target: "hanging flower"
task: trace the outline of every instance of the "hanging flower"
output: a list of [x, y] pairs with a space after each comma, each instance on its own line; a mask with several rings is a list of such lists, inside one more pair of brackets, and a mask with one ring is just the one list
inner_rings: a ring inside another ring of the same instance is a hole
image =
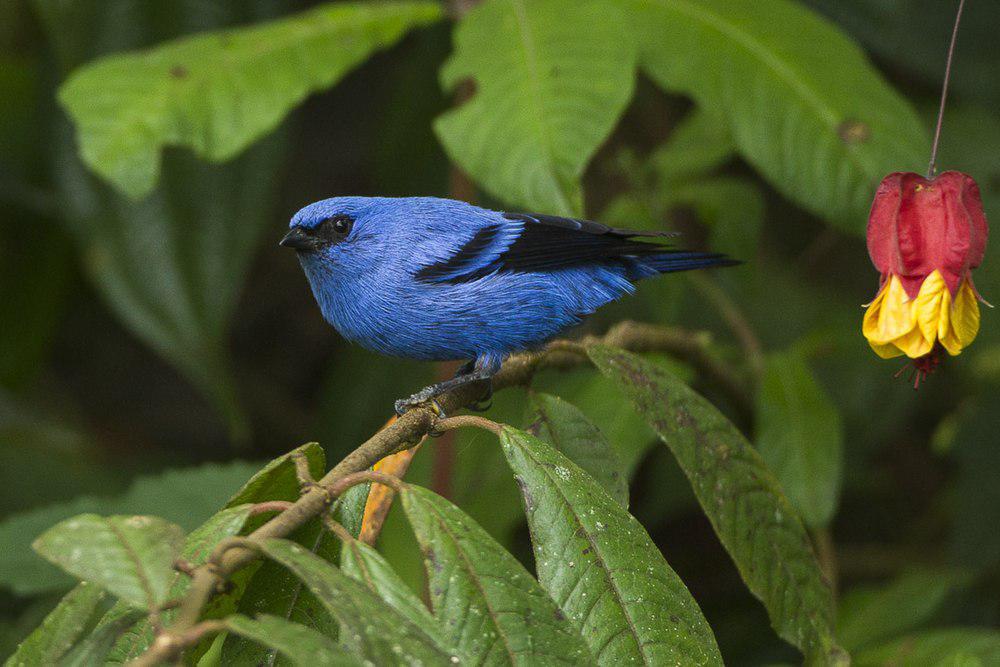
[[918, 382], [938, 364], [942, 349], [956, 356], [977, 336], [980, 320], [979, 297], [972, 282], [971, 273], [982, 261], [988, 234], [988, 229], [977, 184], [969, 175], [949, 170], [929, 180], [915, 173], [892, 173], [882, 181], [875, 196], [868, 223], [867, 240], [871, 259], [881, 275], [879, 292], [868, 306], [863, 323], [863, 333], [874, 351], [884, 359], [905, 355], [914, 360]]

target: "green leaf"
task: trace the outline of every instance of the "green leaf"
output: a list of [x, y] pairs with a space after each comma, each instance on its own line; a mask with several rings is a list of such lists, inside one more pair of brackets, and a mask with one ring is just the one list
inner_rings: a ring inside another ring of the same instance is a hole
[[172, 153], [164, 166], [164, 184], [151, 196], [138, 203], [122, 199], [88, 177], [68, 146], [60, 145], [64, 167], [59, 173], [66, 221], [77, 235], [85, 271], [103, 299], [129, 329], [173, 365], [208, 398], [229, 426], [233, 440], [246, 439], [248, 427], [231, 373], [227, 342], [229, 323], [260, 236], [270, 221], [279, 183], [274, 177], [287, 148], [283, 134], [271, 136], [226, 167], [199, 162], [188, 154]]
[[634, 83], [635, 51], [621, 13], [613, 4], [597, 0], [488, 0], [462, 18], [455, 31], [455, 52], [440, 73], [445, 88], [456, 89], [463, 80], [473, 79], [476, 87], [472, 97], [458, 108], [439, 117], [434, 127], [449, 156], [490, 193], [511, 204], [559, 214], [581, 214], [583, 206], [580, 179], [594, 152], [608, 136], [631, 97]]
[[15, 653], [6, 660], [5, 667], [24, 667], [54, 664], [74, 645], [87, 628], [91, 626], [105, 596], [103, 588], [87, 582], [81, 582], [61, 599], [58, 604], [45, 618], [41, 625], [34, 630], [18, 647]]
[[238, 615], [225, 618], [226, 629], [232, 632], [283, 654], [295, 665], [306, 667], [314, 665], [325, 665], [348, 666], [361, 665], [360, 661], [350, 656], [333, 640], [305, 626], [272, 615], [262, 615], [254, 619]]
[[712, 631], [691, 595], [638, 522], [581, 469], [555, 449], [527, 433], [505, 426], [500, 436], [504, 452], [522, 490], [535, 553], [536, 570], [540, 582], [580, 632], [600, 665], [643, 664], [723, 664]]
[[725, 118], [720, 112], [699, 107], [686, 116], [671, 133], [668, 139], [649, 156], [649, 163], [664, 181], [678, 181], [701, 175], [714, 170], [730, 160], [734, 156], [736, 149]]
[[306, 458], [310, 472], [317, 479], [325, 473], [325, 452], [318, 443], [310, 442], [274, 459], [253, 475], [246, 482], [226, 503], [227, 507], [248, 503], [255, 503], [273, 500], [283, 500], [294, 501], [300, 497], [300, 484], [297, 477], [293, 458], [301, 454]]
[[104, 664], [115, 643], [121, 635], [140, 619], [144, 617], [144, 613], [136, 610], [132, 610], [109, 622], [99, 626], [94, 632], [76, 646], [59, 661], [59, 667], [87, 667]]
[[853, 590], [844, 595], [840, 603], [837, 627], [837, 636], [842, 645], [853, 652], [869, 647], [878, 642], [885, 642], [915, 629], [931, 620], [949, 594], [969, 581], [968, 575], [960, 572], [920, 569], [907, 572], [886, 585]]
[[765, 203], [762, 191], [749, 179], [726, 177], [717, 177], [672, 184], [666, 187], [663, 203], [669, 208], [690, 207], [697, 215], [699, 220], [709, 227], [708, 246], [716, 251], [725, 252], [740, 260], [748, 260], [756, 256], [765, 216]]
[[302, 581], [344, 628], [342, 639], [354, 654], [375, 664], [396, 664], [401, 661], [423, 661], [429, 664], [448, 664], [453, 661], [451, 652], [436, 644], [428, 634], [387, 605], [363, 584], [346, 575], [342, 571], [300, 546], [287, 540], [271, 539], [262, 544], [265, 554], [288, 568]]
[[526, 430], [533, 435], [549, 443], [593, 477], [611, 497], [624, 507], [628, 508], [628, 476], [616, 453], [602, 433], [578, 408], [556, 396], [534, 392], [530, 395], [531, 409]]
[[809, 526], [820, 527], [827, 525], [834, 515], [840, 491], [843, 451], [843, 431], [839, 414], [826, 393], [816, 380], [802, 355], [793, 351], [768, 356], [757, 397], [757, 450], [777, 479], [788, 498]]
[[167, 600], [169, 589], [175, 575], [173, 564], [181, 552], [184, 538], [183, 529], [156, 516], [119, 516], [103, 517], [92, 514], [84, 514], [61, 522], [44, 533], [32, 545], [39, 554], [79, 578], [97, 584], [138, 609], [155, 610]]
[[375, 51], [393, 45], [411, 28], [435, 22], [443, 15], [439, 4], [428, 2], [376, 3], [331, 3], [285, 18], [253, 26], [185, 37], [146, 51], [114, 55], [101, 59], [75, 72], [60, 89], [59, 100], [78, 126], [81, 155], [89, 167], [127, 194], [137, 199], [151, 193], [159, 174], [159, 154], [164, 146], [186, 146], [205, 159], [226, 161], [275, 128], [290, 110], [315, 91], [328, 88]]
[[602, 373], [615, 380], [674, 454], [691, 483], [698, 500], [752, 593], [762, 600], [779, 635], [803, 651], [808, 659], [837, 664], [847, 658], [833, 641], [833, 596], [818, 564], [808, 536], [796, 512], [782, 492], [777, 480], [745, 438], [714, 406], [662, 368], [627, 352], [603, 346], [588, 347], [590, 358]]
[[574, 664], [593, 664], [593, 658], [574, 626], [524, 567], [474, 521], [453, 504], [425, 489], [408, 485], [400, 494], [403, 505], [423, 553], [434, 614], [447, 630], [450, 644], [455, 645], [469, 661], [478, 664], [497, 664], [528, 665], [567, 662]]
[[532, 387], [536, 390], [559, 396], [572, 403], [596, 425], [614, 447], [630, 478], [636, 467], [656, 441], [655, 435], [646, 423], [630, 409], [630, 404], [616, 392], [613, 382], [587, 369], [569, 369], [564, 372], [542, 372], [533, 380]]
[[[324, 606], [296, 575], [274, 560], [266, 560], [253, 573], [235, 605], [235, 611], [246, 614], [266, 614], [305, 626], [327, 636], [336, 636], [338, 624]], [[304, 550], [317, 555], [327, 562], [334, 562], [337, 558], [339, 545], [337, 539], [323, 527], [319, 519], [314, 519], [295, 531], [288, 539], [299, 545]], [[223, 664], [272, 664], [276, 656], [274, 650], [237, 636], [229, 636], [223, 645], [222, 658]]]
[[[222, 540], [240, 533], [250, 516], [252, 505], [244, 504], [223, 509], [189, 534], [186, 539], [181, 557], [195, 567], [202, 565], [206, 562], [214, 549]], [[124, 664], [137, 657], [147, 649], [154, 639], [154, 630], [147, 619], [136, 624], [121, 635], [110, 652], [109, 661]], [[181, 599], [187, 592], [190, 585], [189, 576], [175, 572], [170, 588], [169, 600]], [[102, 618], [101, 625], [113, 623], [128, 611], [126, 604], [119, 602]], [[169, 624], [173, 619], [175, 611], [169, 610], [162, 613], [162, 623]]]
[[0, 541], [4, 546], [0, 558], [0, 583], [20, 595], [33, 595], [48, 591], [66, 590], [74, 581], [34, 553], [30, 544], [45, 530], [60, 521], [82, 513], [107, 514], [156, 514], [176, 523], [186, 530], [195, 528], [224, 503], [229, 494], [259, 468], [259, 464], [237, 462], [223, 465], [212, 464], [186, 469], [168, 471], [157, 475], [137, 478], [124, 494], [106, 498], [87, 496], [65, 503], [53, 505], [11, 516], [0, 523]]
[[856, 667], [881, 667], [887, 665], [955, 665], [1000, 665], [1000, 631], [983, 628], [950, 628], [933, 630], [908, 636], [883, 646], [860, 653], [855, 660]]
[[392, 568], [382, 555], [368, 545], [357, 540], [349, 540], [342, 545], [341, 554], [341, 568], [344, 573], [361, 582], [390, 606], [418, 627], [422, 628], [440, 645], [447, 645], [444, 633], [438, 622], [420, 600]]
[[633, 27], [644, 71], [665, 89], [691, 95], [701, 106], [724, 114], [739, 152], [781, 192], [810, 211], [854, 233], [862, 234], [874, 185], [888, 172], [923, 168], [929, 148], [926, 131], [911, 106], [889, 86], [867, 60], [862, 51], [830, 23], [791, 0], [622, 0]]
[[360, 535], [365, 510], [371, 485], [370, 483], [362, 483], [353, 486], [339, 497], [335, 516], [339, 523], [344, 526], [350, 534], [356, 537]]

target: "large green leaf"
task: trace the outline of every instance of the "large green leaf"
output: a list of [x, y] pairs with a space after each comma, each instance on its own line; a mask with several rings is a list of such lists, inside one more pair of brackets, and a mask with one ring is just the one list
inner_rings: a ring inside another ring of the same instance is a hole
[[75, 644], [78, 639], [93, 622], [105, 595], [104, 591], [99, 586], [86, 582], [81, 582], [61, 599], [56, 607], [45, 618], [41, 625], [32, 632], [18, 647], [15, 653], [6, 660], [5, 667], [29, 667], [33, 665], [42, 665], [55, 664]]
[[[293, 572], [274, 560], [266, 560], [256, 570], [250, 578], [244, 591], [236, 603], [235, 611], [244, 614], [265, 614], [302, 625], [327, 636], [336, 636], [338, 624], [324, 606]], [[315, 554], [326, 562], [334, 562], [338, 555], [338, 540], [323, 527], [319, 519], [314, 519], [295, 531], [288, 539], [300, 546], [302, 550]], [[241, 636], [231, 636], [226, 639], [222, 649], [222, 660], [224, 664], [273, 664], [278, 658], [275, 648], [251, 641]]]
[[344, 629], [342, 639], [352, 653], [375, 664], [396, 664], [401, 661], [412, 662], [421, 661], [427, 664], [448, 664], [453, 661], [453, 653], [437, 644], [427, 633], [390, 607], [364, 585], [301, 546], [287, 540], [271, 539], [262, 544], [267, 556], [288, 568], [303, 582], [341, 624]]
[[422, 628], [441, 645], [446, 645], [445, 633], [428, 609], [392, 568], [382, 555], [372, 547], [358, 540], [349, 540], [343, 544], [341, 552], [341, 568], [343, 572], [363, 583], [390, 606], [417, 626]]
[[[286, 147], [282, 136], [275, 136], [225, 168], [204, 164], [188, 153], [171, 152], [164, 167], [164, 184], [151, 199], [140, 204], [127, 203], [88, 174], [80, 161], [68, 120], [55, 115], [56, 125], [49, 128], [53, 176], [57, 192], [52, 205], [76, 234], [87, 273], [111, 308], [127, 327], [181, 370], [209, 399], [228, 422], [235, 438], [246, 437], [247, 425], [230, 372], [225, 342], [229, 320], [243, 282], [243, 277], [264, 227], [273, 217], [273, 206], [280, 179], [274, 177], [280, 169]], [[221, 0], [211, 3], [183, 3], [166, 11], [156, 3], [137, 3], [126, 0], [69, 3], [58, 0], [34, 0], [55, 61], [63, 72], [106, 52], [142, 47], [189, 32], [257, 20], [274, 14], [275, 3], [265, 0]], [[107, 116], [111, 125], [121, 117]]]
[[601, 432], [578, 408], [556, 396], [534, 392], [530, 395], [531, 403], [527, 431], [552, 445], [590, 475], [623, 507], [628, 508], [628, 475], [615, 451]]
[[687, 115], [671, 133], [667, 141], [653, 151], [647, 160], [659, 178], [667, 182], [677, 182], [710, 172], [732, 159], [736, 150], [725, 116], [718, 109], [698, 107]]
[[323, 448], [317, 442], [310, 442], [272, 460], [250, 477], [236, 493], [232, 495], [226, 504], [227, 507], [249, 503], [255, 503], [273, 500], [295, 501], [301, 496], [300, 482], [297, 477], [294, 460], [295, 456], [303, 456], [307, 460], [310, 473], [317, 479], [325, 473], [326, 458]]
[[815, 378], [802, 355], [794, 351], [768, 356], [757, 397], [757, 448], [765, 462], [778, 479], [786, 495], [799, 512], [807, 525], [818, 527], [827, 525], [833, 516], [839, 496], [843, 453], [843, 434], [839, 413]]
[[[193, 531], [187, 537], [180, 556], [194, 567], [205, 564], [214, 548], [224, 539], [239, 534], [250, 515], [253, 506], [245, 504], [227, 508], [219, 512]], [[118, 664], [124, 664], [137, 657], [147, 649], [155, 637], [152, 627], [148, 620], [143, 620], [131, 627], [121, 635], [114, 645], [107, 661]], [[190, 584], [188, 574], [175, 573], [170, 588], [169, 598], [173, 600], [180, 599], [186, 594]], [[102, 625], [114, 623], [125, 613], [124, 604], [120, 602], [102, 618]], [[173, 619], [175, 611], [169, 610], [162, 613], [161, 622], [168, 625]]]
[[87, 637], [78, 644], [59, 661], [59, 667], [90, 667], [103, 664], [120, 636], [145, 615], [142, 611], [132, 610], [122, 614], [113, 620], [99, 626]]
[[591, 664], [593, 660], [587, 646], [576, 630], [576, 624], [568, 619], [529, 572], [495, 540], [455, 505], [425, 489], [409, 486], [399, 494], [423, 553], [435, 615], [446, 629], [449, 639], [471, 663], [497, 665], [529, 665], [565, 662], [572, 664]]
[[630, 478], [641, 459], [651, 447], [655, 446], [656, 438], [652, 430], [630, 407], [626, 399], [617, 394], [613, 382], [584, 368], [557, 372], [542, 372], [533, 380], [532, 387], [537, 390], [560, 396], [578, 408], [593, 423], [597, 426], [614, 447]]
[[854, 233], [862, 233], [874, 186], [889, 171], [922, 169], [928, 153], [927, 134], [911, 106], [883, 80], [858, 47], [825, 20], [792, 0], [619, 0], [631, 20], [643, 69], [663, 88], [691, 95], [702, 106], [724, 114], [739, 151], [780, 191], [814, 213]]
[[230, 159], [257, 139], [274, 129], [287, 113], [311, 93], [329, 87], [376, 50], [392, 45], [411, 28], [438, 20], [442, 14], [440, 5], [430, 2], [403, 2], [395, 3], [330, 3], [287, 18], [248, 27], [186, 37], [144, 52], [108, 56], [74, 73], [60, 91], [60, 100], [78, 125], [82, 158], [96, 172], [136, 199], [151, 193], [159, 174], [159, 151], [166, 145], [187, 146], [204, 158], [217, 161]]
[[698, 500], [751, 591], [762, 600], [779, 635], [804, 651], [809, 659], [834, 663], [846, 658], [833, 640], [833, 601], [830, 587], [823, 577], [808, 536], [795, 509], [782, 492], [777, 480], [745, 438], [715, 407], [661, 367], [628, 352], [603, 346], [589, 347], [590, 357], [603, 374], [614, 379], [674, 454], [691, 483]]
[[[939, 89], [957, 3], [937, 0], [905, 0], [904, 4], [883, 0], [805, 0], [806, 4], [812, 5], [839, 23], [882, 60], [904, 70], [906, 79], [917, 79], [927, 91]], [[950, 89], [955, 93], [954, 98], [972, 100], [994, 108], [1000, 103], [1000, 83], [994, 75], [996, 66], [996, 53], [993, 47], [994, 27], [1000, 20], [1000, 5], [989, 2], [967, 2], [964, 10], [955, 64], [950, 76]], [[949, 137], [951, 132], [951, 115], [949, 106]]]
[[69, 502], [52, 505], [11, 516], [0, 523], [0, 542], [5, 546], [0, 555], [0, 584], [21, 595], [32, 595], [48, 591], [66, 590], [74, 581], [31, 550], [31, 542], [57, 522], [82, 513], [107, 514], [155, 514], [176, 523], [186, 530], [195, 528], [225, 502], [228, 496], [258, 468], [259, 464], [237, 462], [223, 465], [210, 464], [188, 469], [168, 471], [157, 475], [137, 478], [125, 493], [110, 497], [84, 496]]
[[[317, 665], [354, 666], [363, 664], [348, 654], [333, 640], [303, 625], [278, 617], [267, 615], [261, 615], [254, 619], [238, 615], [225, 618], [226, 627], [232, 632], [281, 653], [289, 658], [294, 665], [305, 667]], [[249, 663], [227, 663], [231, 664], [251, 664]]]
[[1000, 633], [994, 629], [978, 628], [949, 628], [928, 631], [908, 636], [883, 646], [858, 654], [855, 663], [858, 667], [883, 667], [887, 665], [940, 666], [960, 667], [985, 666], [1000, 664]]
[[271, 221], [279, 181], [274, 176], [287, 149], [284, 134], [272, 135], [226, 167], [203, 163], [186, 154], [172, 153], [165, 162], [163, 185], [151, 196], [137, 203], [115, 195], [87, 175], [67, 144], [60, 144], [63, 169], [59, 173], [66, 220], [76, 234], [83, 257], [84, 268], [106, 303], [130, 330], [180, 370], [204, 394], [227, 421], [234, 439], [246, 438], [248, 426], [231, 373], [227, 345], [228, 325], [242, 288], [245, 275], [262, 232]]
[[119, 516], [103, 517], [93, 514], [82, 514], [59, 523], [44, 533], [32, 544], [39, 554], [81, 579], [97, 584], [133, 606], [142, 609], [155, 610], [166, 601], [175, 574], [173, 564], [181, 552], [184, 536], [181, 528], [158, 517], [146, 516]]
[[434, 126], [449, 156], [492, 194], [509, 203], [552, 213], [580, 214], [583, 206], [580, 179], [593, 153], [608, 136], [631, 97], [633, 91], [635, 52], [621, 13], [612, 3], [595, 0], [488, 0], [462, 18], [455, 32], [455, 53], [442, 69], [442, 82], [451, 90], [467, 79], [473, 79], [476, 87], [472, 97], [457, 109], [442, 115]]
[[930, 621], [949, 595], [969, 580], [968, 575], [960, 572], [936, 570], [918, 569], [904, 573], [886, 585], [853, 590], [846, 593], [840, 601], [837, 627], [839, 640], [846, 649], [853, 651], [868, 647], [878, 642], [886, 642], [908, 632], [916, 629]]
[[642, 664], [722, 664], [713, 633], [691, 595], [638, 522], [579, 467], [549, 445], [522, 431], [505, 426], [500, 437], [505, 454], [521, 488], [535, 552], [536, 571], [540, 582], [584, 638], [600, 665]]

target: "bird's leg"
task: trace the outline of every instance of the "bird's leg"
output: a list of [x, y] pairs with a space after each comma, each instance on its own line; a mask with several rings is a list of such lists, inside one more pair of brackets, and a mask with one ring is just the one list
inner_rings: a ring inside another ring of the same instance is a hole
[[[480, 357], [463, 365], [454, 377], [448, 380], [428, 386], [406, 399], [397, 400], [395, 404], [395, 412], [400, 416], [410, 409], [431, 401], [435, 410], [441, 419], [446, 416], [434, 399], [440, 395], [468, 384], [485, 381], [489, 383], [483, 400], [488, 400], [492, 395], [492, 385], [491, 378], [499, 370], [501, 359], [491, 356]], [[480, 408], [478, 403], [472, 409]]]

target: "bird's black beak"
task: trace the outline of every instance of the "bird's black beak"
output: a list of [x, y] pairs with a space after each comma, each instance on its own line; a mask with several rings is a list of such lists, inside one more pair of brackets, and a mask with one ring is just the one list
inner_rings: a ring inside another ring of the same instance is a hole
[[317, 240], [312, 234], [300, 227], [294, 227], [287, 233], [279, 243], [280, 246], [305, 251], [315, 250], [318, 247]]

